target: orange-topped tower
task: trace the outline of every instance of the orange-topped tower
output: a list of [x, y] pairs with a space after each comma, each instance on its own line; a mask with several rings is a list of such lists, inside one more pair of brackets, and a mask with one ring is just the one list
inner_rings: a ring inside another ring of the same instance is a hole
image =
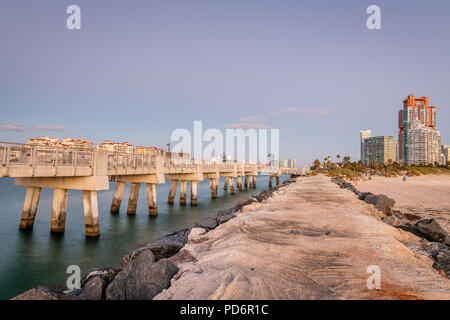
[[403, 102], [403, 108], [399, 112], [399, 162], [406, 164], [408, 155], [407, 150], [408, 144], [408, 140], [407, 135], [416, 114], [419, 121], [426, 126], [436, 129], [436, 106], [429, 106], [429, 100], [427, 96], [419, 98], [417, 98], [413, 95], [409, 95]]

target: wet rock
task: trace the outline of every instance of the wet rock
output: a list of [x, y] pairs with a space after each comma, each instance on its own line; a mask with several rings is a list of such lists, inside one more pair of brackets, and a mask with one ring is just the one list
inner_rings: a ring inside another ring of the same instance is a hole
[[207, 233], [207, 231], [203, 228], [192, 228], [189, 234], [188, 238], [188, 242], [189, 242], [194, 239]]
[[121, 270], [125, 269], [128, 264], [135, 259], [144, 252], [149, 251], [153, 253], [155, 260], [158, 260], [163, 258], [167, 258], [177, 253], [187, 242], [190, 229], [186, 228], [173, 233], [166, 236], [156, 241], [138, 249], [131, 252], [124, 256], [120, 265], [119, 268]]
[[273, 192], [272, 190], [268, 190], [266, 191], [262, 191], [257, 197], [256, 195], [256, 199], [260, 202], [261, 202], [267, 199], [272, 196]]
[[11, 299], [12, 300], [73, 300], [77, 298], [71, 295], [67, 295], [55, 290], [54, 289], [42, 286], [37, 287], [29, 290]]
[[235, 217], [234, 210], [234, 208], [231, 209], [223, 210], [222, 210], [217, 213], [213, 218], [219, 223], [217, 224], [222, 224], [226, 222]]
[[208, 229], [206, 230], [211, 230], [215, 229], [218, 225], [219, 224], [216, 218], [214, 217], [209, 217], [205, 219], [204, 219], [201, 221], [196, 223], [195, 226], [198, 227]]
[[169, 260], [164, 258], [154, 262], [154, 258], [152, 252], [147, 250], [142, 253], [129, 263], [129, 267], [125, 270], [121, 271], [113, 282], [106, 288], [106, 299], [111, 300], [151, 300], [156, 294], [169, 287], [171, 278], [178, 272], [178, 268], [174, 263]]
[[440, 242], [450, 246], [450, 240], [447, 233], [444, 230], [435, 219], [425, 219], [418, 221], [415, 225], [415, 230], [417, 234], [431, 241]]
[[99, 277], [94, 277], [85, 284], [81, 294], [78, 297], [78, 299], [83, 300], [101, 300], [104, 295], [104, 290], [106, 287], [105, 282]]
[[242, 211], [243, 207], [247, 206], [253, 203], [254, 202], [258, 202], [258, 200], [254, 197], [248, 197], [242, 200], [241, 200], [234, 205], [233, 210], [234, 212], [238, 212]]
[[95, 270], [88, 273], [82, 278], [81, 283], [81, 288], [85, 288], [83, 287], [91, 280], [97, 277], [98, 277], [103, 280], [103, 281], [106, 287], [111, 281], [113, 281], [119, 271], [110, 267], [106, 267], [99, 269]]

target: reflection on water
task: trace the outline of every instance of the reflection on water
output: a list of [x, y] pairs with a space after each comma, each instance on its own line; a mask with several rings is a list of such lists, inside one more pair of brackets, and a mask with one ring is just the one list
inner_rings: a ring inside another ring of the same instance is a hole
[[177, 203], [178, 194], [173, 205], [166, 204], [170, 184], [157, 185], [157, 193], [159, 214], [156, 218], [148, 215], [145, 186], [141, 184], [140, 197], [135, 217], [126, 215], [127, 198], [129, 193], [129, 184], [126, 188], [120, 213], [112, 215], [109, 211], [115, 186], [112, 182], [109, 190], [98, 192], [100, 228], [101, 236], [97, 239], [86, 238], [84, 234], [84, 222], [81, 191], [69, 191], [65, 233], [61, 234], [50, 234], [52, 198], [53, 190], [43, 188], [33, 230], [24, 231], [18, 229], [26, 188], [13, 186], [13, 179], [0, 179], [0, 215], [2, 219], [0, 225], [0, 299], [8, 299], [22, 292], [38, 285], [54, 286], [65, 283], [67, 278], [66, 269], [71, 264], [80, 266], [83, 274], [93, 268], [105, 266], [116, 266], [120, 263], [121, 257], [130, 251], [176, 230], [190, 225], [224, 208], [232, 206], [238, 200], [258, 193], [267, 188], [268, 176], [258, 176], [257, 181], [257, 189], [246, 189], [233, 195], [223, 190], [223, 178], [218, 189], [218, 199], [210, 199], [209, 180], [200, 181], [198, 188], [198, 207], [181, 206]]

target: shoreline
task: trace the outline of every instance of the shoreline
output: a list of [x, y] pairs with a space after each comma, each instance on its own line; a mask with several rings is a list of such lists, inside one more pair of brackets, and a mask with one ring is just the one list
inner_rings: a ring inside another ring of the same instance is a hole
[[[274, 191], [292, 182], [290, 178], [273, 188], [269, 188], [256, 195], [247, 197], [237, 202], [230, 208], [219, 210], [216, 214], [194, 223], [186, 227], [166, 235], [142, 247], [135, 249], [123, 256], [120, 264], [117, 268], [109, 267], [96, 268], [86, 274], [82, 277], [80, 289], [68, 290], [61, 290], [59, 285], [55, 285], [54, 287], [40, 286], [35, 287], [17, 295], [10, 300], [97, 300], [106, 298], [106, 290], [114, 279], [118, 277], [122, 271], [142, 253], [148, 251], [152, 252], [152, 257], [147, 257], [149, 266], [161, 260], [169, 260], [170, 257], [176, 264], [177, 260], [173, 258], [187, 242], [191, 230], [197, 228], [205, 228], [207, 233], [220, 225], [235, 217], [235, 212], [242, 210], [243, 207], [252, 203], [264, 200], [271, 196]], [[169, 268], [176, 270], [173, 266], [169, 264]], [[163, 273], [167, 270], [163, 269], [158, 271]], [[114, 299], [112, 295], [107, 298]], [[170, 276], [166, 281], [170, 280]]]
[[[233, 207], [219, 211], [214, 215], [129, 253], [124, 256], [118, 269], [106, 267], [86, 274], [82, 281], [82, 289], [62, 292], [44, 287], [33, 288], [13, 299], [58, 299], [62, 300], [107, 299], [311, 299], [442, 299], [450, 289], [448, 257], [450, 251], [441, 239], [432, 239], [398, 210], [392, 210], [396, 201], [386, 196], [360, 192], [350, 183], [338, 178], [320, 177], [303, 177], [286, 180], [277, 187], [237, 202]], [[359, 264], [359, 260], [371, 261], [375, 255], [390, 267], [382, 268], [389, 283], [387, 289], [372, 291], [365, 289], [364, 281], [367, 277]], [[409, 284], [403, 273], [410, 269], [421, 278], [422, 287]], [[276, 268], [271, 273], [261, 270], [273, 252], [277, 253], [276, 257], [286, 263], [279, 265], [274, 260], [267, 268]], [[271, 286], [278, 287], [280, 279], [270, 279], [278, 274], [281, 278], [282, 286], [278, 293], [267, 292]], [[361, 256], [348, 258], [348, 250], [359, 252]], [[299, 215], [296, 210], [297, 202], [306, 213]], [[359, 245], [345, 239], [355, 237], [355, 231]], [[336, 220], [333, 210], [344, 216]], [[329, 242], [328, 246], [322, 247], [317, 242]], [[332, 240], [343, 243], [335, 247]], [[303, 288], [298, 292], [292, 292], [292, 288]], [[308, 274], [318, 271], [320, 276]], [[304, 246], [310, 249], [303, 253]], [[374, 251], [379, 246], [385, 249]], [[283, 279], [288, 271], [288, 280]], [[348, 277], [352, 280], [345, 286]], [[366, 256], [369, 250], [373, 256]]]

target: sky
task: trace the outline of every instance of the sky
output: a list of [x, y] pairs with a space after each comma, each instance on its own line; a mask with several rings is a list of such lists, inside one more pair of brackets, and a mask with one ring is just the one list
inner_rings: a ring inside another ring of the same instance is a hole
[[[262, 0], [186, 0], [182, 1], [144, 0], [121, 1], [105, 0], [37, 1], [1, 0], [0, 8], [0, 141], [25, 142], [29, 137], [48, 136], [84, 138], [99, 143], [106, 139], [125, 141], [138, 145], [166, 147], [173, 129], [184, 128], [192, 131], [195, 119], [203, 121], [203, 128], [280, 128], [280, 154], [283, 159], [297, 159], [299, 165], [311, 163], [313, 159], [349, 155], [354, 161], [359, 159], [359, 130], [369, 128], [374, 135], [398, 135], [398, 111], [407, 95], [429, 96], [431, 105], [437, 105], [437, 126], [445, 143], [450, 144], [450, 103], [448, 96], [450, 85], [450, 1], [422, 1], [400, 0], [393, 1], [359, 0], [272, 1]], [[81, 7], [81, 30], [69, 30], [66, 26], [66, 8], [73, 3]], [[373, 3], [381, 7], [381, 30], [368, 30], [366, 8]]]

